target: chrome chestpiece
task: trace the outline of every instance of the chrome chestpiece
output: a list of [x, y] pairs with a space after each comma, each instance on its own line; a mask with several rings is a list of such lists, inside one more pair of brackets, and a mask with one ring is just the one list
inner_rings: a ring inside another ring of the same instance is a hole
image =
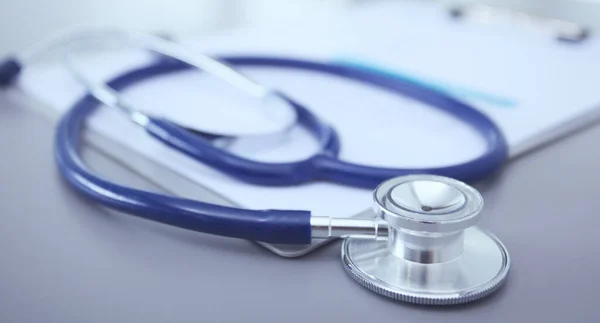
[[505, 281], [510, 265], [510, 260], [507, 250], [495, 236], [474, 226], [483, 207], [483, 198], [475, 189], [457, 180], [433, 175], [410, 175], [391, 179], [378, 186], [374, 193], [374, 213], [388, 226], [388, 235], [377, 239], [351, 236], [345, 239], [342, 248], [342, 258], [346, 271], [362, 285], [379, 294], [395, 299], [412, 303], [434, 305], [446, 305], [464, 303], [484, 297], [497, 289]]

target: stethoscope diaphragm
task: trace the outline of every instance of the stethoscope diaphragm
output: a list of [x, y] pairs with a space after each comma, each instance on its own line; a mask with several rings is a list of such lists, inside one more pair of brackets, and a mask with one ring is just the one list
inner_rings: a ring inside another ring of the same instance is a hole
[[474, 188], [453, 179], [431, 175], [414, 175], [394, 178], [382, 183], [374, 192], [375, 214], [387, 223], [388, 236], [375, 239], [349, 236], [342, 244], [342, 259], [344, 267], [351, 277], [368, 289], [384, 296], [411, 303], [431, 305], [450, 305], [474, 301], [492, 293], [504, 283], [510, 266], [510, 258], [505, 246], [493, 235], [474, 226], [483, 207], [483, 198]]

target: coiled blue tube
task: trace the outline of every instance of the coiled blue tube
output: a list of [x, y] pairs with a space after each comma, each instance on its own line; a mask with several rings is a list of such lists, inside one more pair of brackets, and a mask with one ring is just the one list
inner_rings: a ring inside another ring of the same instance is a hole
[[[397, 169], [372, 167], [343, 162], [338, 159], [340, 144], [335, 132], [301, 105], [282, 95], [298, 112], [300, 123], [320, 140], [321, 150], [319, 154], [303, 161], [277, 164], [257, 162], [237, 156], [213, 146], [207, 141], [170, 122], [152, 117], [145, 129], [155, 138], [195, 159], [218, 169], [240, 180], [265, 185], [292, 185], [318, 179], [323, 179], [361, 187], [373, 187], [388, 178], [411, 173], [430, 173], [448, 176], [468, 181], [481, 179], [500, 167], [507, 156], [507, 147], [502, 135], [493, 122], [477, 110], [444, 95], [415, 85], [344, 67], [296, 60], [249, 57], [223, 58], [226, 63], [234, 65], [269, 66], [306, 69], [345, 77], [377, 86], [420, 100], [456, 117], [470, 125], [484, 137], [488, 145], [485, 153], [475, 160], [459, 165], [438, 168], [418, 169]], [[99, 103], [88, 95], [78, 102], [61, 120], [56, 137], [56, 157], [61, 173], [80, 192], [106, 206], [156, 221], [201, 232], [267, 242], [301, 244], [309, 243], [311, 238], [310, 215], [309, 211], [281, 211], [277, 210], [257, 211], [220, 206], [128, 188], [104, 180], [91, 173], [78, 157], [77, 149], [79, 133], [86, 117]], [[156, 64], [129, 72], [108, 83], [114, 90], [121, 90], [135, 83], [152, 77], [185, 69], [187, 65], [171, 60], [160, 60]]]
[[[107, 207], [151, 220], [195, 231], [224, 236], [275, 243], [294, 244], [308, 244], [311, 240], [310, 211], [279, 210], [249, 210], [222, 206], [134, 189], [109, 182], [96, 175], [86, 167], [78, 154], [79, 137], [86, 118], [98, 104], [96, 100], [90, 96], [86, 96], [62, 117], [55, 136], [55, 157], [61, 174], [75, 189], [85, 196]], [[127, 77], [119, 77], [108, 85], [118, 89], [127, 81]]]
[[[292, 100], [280, 94], [290, 104], [295, 108], [299, 116], [299, 122], [313, 134], [321, 142], [321, 149], [318, 154], [305, 160], [289, 163], [269, 163], [257, 162], [214, 147], [207, 141], [167, 121], [153, 119], [147, 128], [148, 132], [166, 144], [201, 162], [205, 163], [236, 179], [259, 185], [293, 185], [318, 180], [325, 180], [363, 188], [374, 188], [380, 183], [390, 178], [403, 175], [427, 173], [451, 177], [466, 182], [471, 182], [481, 180], [500, 168], [507, 158], [508, 150], [505, 140], [500, 130], [489, 118], [479, 111], [442, 93], [411, 83], [378, 74], [343, 66], [291, 59], [256, 57], [232, 57], [221, 59], [227, 63], [236, 66], [254, 66], [291, 68], [314, 71], [342, 77], [388, 90], [394, 93], [412, 98], [457, 118], [473, 128], [485, 139], [486, 149], [482, 155], [470, 161], [457, 165], [426, 168], [383, 168], [344, 162], [339, 159], [340, 146], [337, 134], [308, 110]], [[142, 70], [135, 78], [145, 79], [160, 74], [158, 70]], [[173, 69], [179, 69], [186, 65], [170, 60]]]
[[[346, 67], [291, 59], [258, 57], [230, 57], [221, 59], [230, 65], [262, 66], [305, 69], [340, 76], [383, 88], [420, 101], [460, 119], [472, 127], [486, 140], [487, 148], [483, 155], [464, 164], [435, 168], [408, 169], [394, 168], [380, 168], [339, 161], [340, 143], [335, 131], [299, 104], [282, 95], [298, 112], [300, 123], [310, 131], [320, 141], [321, 149], [318, 154], [306, 160], [290, 163], [264, 163], [250, 160], [216, 148], [207, 141], [170, 122], [152, 117], [146, 128], [151, 135], [172, 147], [237, 179], [263, 185], [291, 185], [316, 180], [327, 180], [349, 185], [372, 188], [388, 178], [415, 173], [429, 173], [447, 176], [466, 181], [480, 180], [500, 168], [507, 157], [507, 146], [501, 132], [493, 122], [482, 113], [441, 93], [380, 75]], [[275, 243], [305, 244], [311, 241], [310, 212], [286, 210], [248, 210], [221, 206], [134, 189], [106, 181], [88, 169], [78, 155], [79, 134], [86, 118], [99, 104], [94, 98], [88, 95], [79, 101], [62, 117], [57, 130], [55, 141], [55, 157], [61, 173], [70, 184], [84, 195], [108, 207], [148, 219], [191, 230], [225, 236]], [[107, 84], [115, 90], [121, 90], [138, 82], [155, 76], [185, 70], [187, 65], [173, 60], [163, 59], [149, 66], [128, 72]], [[8, 83], [19, 72], [9, 63], [6, 72]]]

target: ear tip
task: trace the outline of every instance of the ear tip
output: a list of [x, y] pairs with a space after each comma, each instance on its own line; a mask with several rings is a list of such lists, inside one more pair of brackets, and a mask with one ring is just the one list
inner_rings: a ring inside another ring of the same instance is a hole
[[0, 87], [5, 87], [10, 85], [19, 74], [22, 68], [21, 64], [14, 57], [10, 57], [6, 59], [1, 61], [0, 62]]

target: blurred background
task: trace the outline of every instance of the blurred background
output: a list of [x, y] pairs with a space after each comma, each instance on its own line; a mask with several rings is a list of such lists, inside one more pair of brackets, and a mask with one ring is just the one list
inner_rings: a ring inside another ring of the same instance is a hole
[[[220, 29], [262, 24], [278, 24], [296, 20], [308, 20], [313, 14], [334, 13], [346, 7], [355, 6], [377, 1], [435, 1], [433, 0], [83, 0], [79, 1], [67, 0], [0, 0], [0, 56], [12, 51], [20, 50], [62, 28], [80, 25], [108, 25], [145, 31], [174, 33], [180, 35], [198, 35]], [[532, 13], [572, 20], [594, 27], [600, 27], [600, 0], [438, 0], [447, 5], [471, 2], [477, 2], [502, 6]]]

